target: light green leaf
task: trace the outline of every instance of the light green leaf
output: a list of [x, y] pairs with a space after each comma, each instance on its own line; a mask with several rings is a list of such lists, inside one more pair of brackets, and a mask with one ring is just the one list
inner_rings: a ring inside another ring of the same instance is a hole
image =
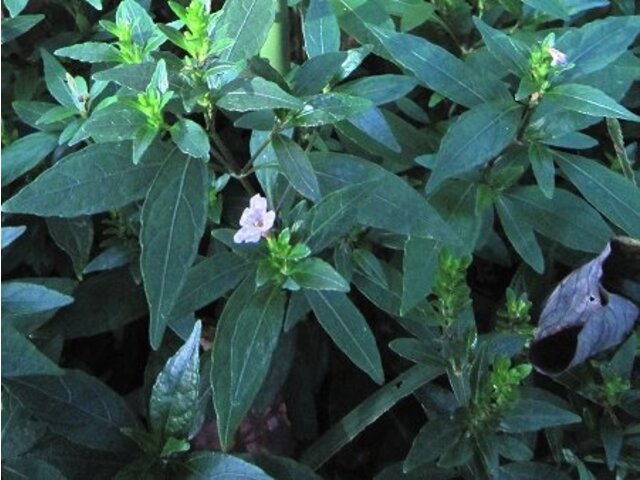
[[631, 112], [604, 93], [596, 88], [585, 85], [573, 84], [562, 84], [551, 89], [545, 94], [544, 99], [550, 102], [557, 102], [562, 108], [591, 116], [600, 117], [612, 117], [619, 118], [631, 121], [640, 121], [640, 117]]
[[26, 231], [27, 227], [22, 225], [20, 226], [3, 226], [1, 230], [1, 249], [4, 249], [12, 244], [16, 240]]
[[258, 110], [270, 110], [279, 108], [296, 110], [302, 107], [303, 102], [297, 98], [289, 94], [280, 88], [276, 83], [270, 82], [260, 77], [256, 77], [251, 79], [244, 79], [232, 82], [225, 88], [217, 102], [217, 106], [224, 109], [240, 112]]
[[349, 284], [331, 265], [318, 258], [307, 258], [300, 262], [291, 273], [291, 277], [304, 289], [317, 290], [329, 290], [343, 292], [349, 291]]
[[268, 286], [255, 291], [255, 280], [249, 277], [236, 289], [227, 302], [218, 324], [212, 352], [211, 379], [214, 406], [217, 415], [219, 436], [223, 449], [227, 449], [231, 446], [236, 430], [249, 410], [264, 380], [268, 374], [272, 356], [277, 344], [282, 327], [285, 297], [279, 286]]
[[207, 171], [204, 162], [184, 155], [176, 149], [173, 154], [167, 156], [148, 192], [142, 209], [140, 239], [141, 249], [141, 271], [149, 304], [150, 322], [149, 336], [151, 345], [155, 349], [159, 348], [170, 314], [178, 299], [190, 268], [196, 256], [199, 242], [203, 233], [206, 217], [208, 182]]
[[573, 183], [587, 200], [612, 222], [621, 228], [629, 235], [636, 238], [640, 238], [640, 190], [630, 181], [621, 175], [590, 159], [555, 151], [555, 155], [559, 166], [564, 175]]
[[370, 376], [376, 383], [380, 384], [384, 382], [384, 375], [379, 352], [376, 343], [375, 338], [363, 316], [344, 293], [336, 292], [306, 290], [305, 295], [319, 323], [340, 349], [349, 357], [352, 362]]
[[210, 146], [208, 136], [202, 127], [197, 123], [188, 119], [181, 119], [170, 128], [171, 136], [173, 140], [183, 153], [197, 158], [208, 159]]
[[57, 49], [54, 53], [58, 56], [69, 58], [80, 61], [89, 63], [118, 62], [121, 60], [118, 50], [111, 44], [99, 42], [87, 42], [85, 43], [77, 44]]
[[304, 46], [308, 59], [331, 52], [337, 52], [340, 47], [340, 31], [337, 19], [332, 11], [328, 0], [311, 0], [303, 15], [303, 28]]
[[91, 145], [60, 160], [6, 202], [3, 206], [3, 211], [9, 213], [27, 213], [48, 217], [54, 216], [73, 217], [92, 214], [119, 208], [143, 197], [148, 187], [168, 153], [167, 146], [160, 144], [148, 151], [145, 159], [137, 166], [131, 163], [130, 143], [110, 144]]
[[275, 152], [278, 163], [282, 172], [297, 192], [313, 201], [318, 201], [320, 197], [320, 190], [316, 175], [306, 153], [296, 142], [287, 137], [280, 135], [275, 135], [272, 139], [272, 145]]
[[411, 72], [417, 79], [427, 86], [456, 103], [469, 107], [493, 101], [507, 100], [510, 96], [505, 85], [469, 66], [440, 46], [433, 44], [422, 38], [413, 35], [400, 33], [372, 26], [371, 30], [384, 47], [395, 63]]
[[163, 369], [158, 375], [152, 389], [149, 405], [149, 417], [152, 429], [161, 435], [162, 439], [187, 439], [198, 410], [200, 378], [199, 367], [200, 360], [199, 351], [201, 336], [201, 322], [197, 321], [189, 337], [182, 347], [166, 363]]
[[444, 180], [482, 165], [500, 153], [512, 140], [516, 135], [522, 111], [521, 107], [513, 102], [496, 104], [486, 104], [475, 107], [461, 115], [457, 121], [447, 131], [443, 139], [436, 158], [436, 163], [427, 184], [427, 190], [432, 191]]
[[513, 208], [509, 200], [501, 197], [496, 200], [496, 208], [503, 228], [507, 237], [516, 251], [526, 263], [530, 265], [536, 272], [541, 273], [544, 271], [544, 261], [541, 249], [537, 241], [532, 228], [518, 217], [518, 213]]
[[224, 3], [221, 16], [218, 22], [218, 26], [231, 41], [230, 46], [220, 53], [220, 59], [232, 62], [247, 59], [257, 54], [265, 42], [268, 32], [274, 21], [277, 0], [229, 0]]
[[6, 381], [6, 385], [11, 393], [35, 416], [46, 423], [53, 432], [84, 446], [101, 450], [125, 452], [132, 448], [132, 444], [119, 430], [124, 427], [137, 427], [138, 423], [135, 415], [130, 409], [125, 400], [97, 379], [81, 371], [69, 370], [62, 376], [35, 376], [16, 378]]
[[10, 17], [15, 17], [19, 15], [23, 11], [27, 4], [29, 0], [3, 0], [3, 4], [9, 12]]
[[2, 149], [2, 159], [1, 166], [2, 186], [6, 186], [29, 171], [34, 168], [52, 152], [56, 148], [58, 136], [54, 134], [42, 132], [36, 132], [20, 138]]

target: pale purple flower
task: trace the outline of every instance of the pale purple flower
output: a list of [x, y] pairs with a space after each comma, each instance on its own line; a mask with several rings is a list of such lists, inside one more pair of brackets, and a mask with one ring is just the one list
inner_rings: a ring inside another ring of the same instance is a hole
[[547, 50], [548, 54], [550, 55], [552, 59], [551, 66], [566, 66], [568, 62], [567, 63], [567, 58], [565, 54], [557, 49], [553, 47], [548, 47]]
[[234, 235], [233, 239], [235, 243], [256, 243], [260, 241], [261, 237], [265, 236], [273, 226], [275, 219], [275, 211], [267, 211], [267, 200], [259, 194], [255, 194], [250, 200], [250, 206], [244, 209], [239, 222], [241, 227]]

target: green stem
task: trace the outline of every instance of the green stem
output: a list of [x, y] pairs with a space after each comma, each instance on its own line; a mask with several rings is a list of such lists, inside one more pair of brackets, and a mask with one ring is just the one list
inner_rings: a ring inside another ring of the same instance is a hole
[[287, 0], [278, 0], [276, 11], [275, 20], [269, 32], [265, 43], [260, 52], [260, 56], [268, 60], [273, 68], [277, 70], [280, 74], [284, 75], [288, 72], [289, 68], [290, 47], [289, 40], [289, 17], [288, 4]]

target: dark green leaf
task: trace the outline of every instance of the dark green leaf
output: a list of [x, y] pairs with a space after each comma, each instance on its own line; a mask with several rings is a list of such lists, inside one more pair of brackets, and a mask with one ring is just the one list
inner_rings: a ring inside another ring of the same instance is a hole
[[449, 128], [443, 139], [436, 158], [436, 162], [426, 188], [431, 191], [444, 180], [482, 165], [500, 153], [512, 140], [516, 134], [522, 111], [520, 106], [514, 102], [495, 104], [486, 104], [475, 107], [461, 115], [455, 124]]
[[342, 64], [347, 60], [347, 53], [335, 51], [313, 57], [308, 60], [298, 68], [294, 72], [290, 82], [293, 91], [295, 95], [310, 95], [319, 93], [334, 80], [338, 79], [342, 69]]
[[523, 3], [533, 8], [534, 9], [544, 13], [550, 17], [550, 18], [557, 19], [569, 20], [569, 12], [561, 0], [523, 0]]
[[[374, 142], [382, 144], [386, 148], [393, 152], [400, 153], [402, 149], [395, 137], [386, 119], [379, 109], [375, 107], [371, 107], [366, 111], [358, 115], [347, 120], [349, 124], [364, 134], [368, 143]], [[335, 127], [343, 134], [349, 135], [349, 131], [345, 126], [343, 121]]]
[[102, 144], [88, 146], [81, 150], [65, 157], [34, 180], [3, 205], [3, 211], [11, 213], [28, 213], [43, 216], [75, 217], [119, 208], [143, 197], [148, 187], [168, 152], [166, 145], [159, 145], [148, 152], [144, 160], [137, 166], [131, 164], [130, 144]]
[[497, 60], [513, 73], [521, 76], [527, 72], [529, 67], [527, 46], [516, 39], [496, 29], [492, 28], [485, 23], [478, 17], [474, 17], [473, 21], [476, 27], [480, 32], [487, 47], [496, 60]]
[[320, 197], [320, 191], [316, 175], [305, 151], [294, 141], [282, 135], [275, 135], [272, 139], [272, 143], [276, 156], [277, 160], [282, 172], [297, 192], [313, 201], [318, 201]]
[[516, 251], [526, 263], [530, 265], [536, 272], [541, 273], [544, 271], [544, 261], [541, 249], [537, 241], [534, 233], [532, 227], [520, 220], [516, 211], [509, 200], [501, 197], [496, 200], [496, 208], [503, 228], [507, 237]]
[[250, 480], [275, 480], [265, 473], [259, 468], [236, 457], [220, 453], [210, 452], [199, 452], [191, 455], [184, 461], [173, 465], [175, 478], [187, 480], [230, 480], [236, 478]]
[[628, 234], [636, 238], [640, 238], [640, 191], [633, 183], [621, 175], [590, 159], [559, 152], [555, 152], [558, 164], [563, 173], [578, 189], [587, 200], [592, 204], [604, 215]]
[[315, 473], [308, 467], [289, 458], [279, 456], [264, 454], [252, 455], [247, 457], [251, 462], [264, 470], [269, 475], [278, 480], [321, 480], [321, 477]]
[[220, 59], [232, 62], [246, 59], [257, 54], [265, 42], [268, 32], [274, 21], [277, 0], [228, 0], [224, 4], [218, 26], [231, 41], [230, 46], [220, 53]]
[[337, 92], [369, 99], [375, 105], [381, 105], [395, 101], [402, 98], [417, 86], [417, 81], [408, 75], [386, 74], [378, 75], [368, 76], [339, 85], [335, 90]]
[[439, 244], [433, 240], [410, 236], [407, 240], [404, 247], [403, 266], [403, 275], [402, 280], [403, 284], [400, 311], [401, 314], [408, 312], [422, 301], [430, 292], [437, 272], [438, 264]]
[[[28, 340], [8, 323], [8, 319], [4, 318], [1, 324], [2, 377], [3, 381], [8, 378], [35, 375], [61, 375], [65, 372], [57, 366], [54, 362], [41, 352]], [[4, 297], [4, 291], [6, 287], [3, 286], [2, 292]], [[3, 300], [3, 310], [5, 309]]]
[[328, 0], [311, 0], [303, 15], [303, 26], [304, 46], [308, 59], [331, 52], [337, 52], [340, 47], [340, 32], [337, 20], [331, 9]]
[[249, 410], [269, 370], [270, 362], [281, 332], [284, 313], [284, 295], [279, 286], [262, 288], [254, 292], [254, 278], [247, 278], [235, 291], [229, 299], [219, 321], [212, 351], [211, 382], [213, 390], [213, 399], [218, 421], [218, 428], [221, 444], [225, 450], [231, 446], [237, 428]]
[[[105, 70], [97, 72], [93, 75], [93, 79], [97, 81], [108, 82], [114, 82], [119, 85], [140, 92], [144, 91], [149, 84], [157, 67], [155, 63], [149, 62], [136, 64], [124, 64]], [[174, 84], [170, 79], [170, 87], [178, 87], [178, 85]]]
[[391, 30], [374, 27], [370, 27], [373, 33], [392, 58], [394, 62], [411, 72], [417, 79], [430, 88], [457, 103], [469, 107], [493, 101], [507, 100], [509, 95], [505, 85], [467, 65], [441, 47], [431, 43], [420, 37], [408, 34], [397, 33]]
[[35, 479], [60, 480], [66, 480], [66, 478], [61, 472], [51, 465], [41, 460], [26, 457], [26, 458], [11, 459], [3, 463], [2, 468], [4, 477], [9, 480], [19, 480], [32, 478]]
[[525, 462], [510, 463], [500, 467], [500, 479], [509, 480], [538, 480], [542, 478], [549, 480], [569, 480], [572, 478], [557, 467], [549, 464], [538, 462], [525, 461]]
[[117, 451], [127, 450], [132, 446], [119, 430], [123, 427], [137, 427], [136, 417], [122, 398], [94, 377], [79, 371], [66, 371], [64, 376], [55, 377], [47, 376], [35, 376], [12, 379], [5, 382], [10, 392], [15, 396], [36, 416], [47, 423], [54, 432], [84, 446], [100, 450]]
[[147, 310], [146, 301], [142, 287], [135, 282], [128, 268], [120, 268], [93, 275], [82, 281], [74, 292], [75, 302], [71, 305], [61, 310], [50, 323], [43, 327], [43, 332], [51, 335], [60, 334], [67, 339], [91, 336], [110, 331], [115, 331], [146, 314]]
[[93, 112], [87, 121], [83, 124], [82, 129], [98, 143], [113, 142], [119, 142], [125, 140], [133, 139], [140, 127], [146, 124], [146, 118], [144, 114], [131, 106], [116, 102], [112, 104]]
[[9, 246], [16, 240], [26, 231], [27, 227], [25, 226], [4, 226], [1, 230], [1, 248], [3, 249]]
[[178, 352], [167, 361], [163, 369], [157, 377], [151, 393], [149, 408], [149, 416], [152, 429], [160, 434], [161, 438], [168, 439], [172, 437], [179, 439], [187, 439], [197, 413], [199, 398], [200, 375], [199, 370], [199, 350], [201, 334], [201, 322], [197, 321], [193, 330], [188, 339]]
[[553, 200], [546, 198], [538, 188], [534, 187], [520, 187], [509, 191], [503, 198], [518, 221], [527, 224], [535, 230], [550, 238], [572, 249], [589, 252], [600, 252], [613, 233], [598, 213], [583, 200], [575, 195], [565, 190], [556, 188]]
[[335, 424], [302, 454], [301, 461], [312, 468], [317, 469], [349, 442], [399, 401], [443, 373], [441, 369], [430, 366], [419, 365], [411, 368], [384, 386], [379, 389]]
[[385, 380], [379, 353], [374, 336], [363, 316], [344, 293], [306, 290], [305, 295], [311, 306], [318, 321], [340, 349], [350, 358], [353, 363], [369, 375], [376, 383], [381, 384]]
[[89, 259], [94, 238], [93, 223], [92, 218], [88, 216], [71, 218], [60, 218], [52, 217], [47, 219], [47, 226], [50, 234], [55, 243], [65, 252], [66, 252], [72, 261], [74, 271], [77, 277], [81, 277], [83, 271]]
[[441, 416], [427, 422], [422, 428], [414, 440], [411, 448], [404, 463], [404, 471], [408, 472], [426, 463], [432, 462], [453, 445], [463, 432], [463, 426], [454, 422], [445, 416]]
[[1, 291], [2, 299], [3, 321], [15, 323], [23, 316], [39, 312], [43, 312], [60, 308], [73, 302], [73, 298], [57, 291], [37, 284], [20, 281], [11, 281], [9, 282], [3, 282]]
[[68, 84], [67, 76], [69, 75], [60, 63], [50, 54], [45, 50], [41, 50], [41, 54], [44, 65], [44, 72], [47, 88], [51, 94], [61, 105], [77, 110], [74, 94]]
[[208, 177], [205, 165], [202, 161], [185, 156], [177, 150], [168, 156], [153, 182], [147, 194], [142, 211], [140, 236], [141, 252], [141, 270], [150, 311], [150, 325], [149, 336], [152, 347], [156, 349], [160, 346], [164, 332], [172, 310], [178, 299], [190, 268], [196, 256], [198, 246], [205, 226], [207, 205]]
[[548, 198], [552, 198], [553, 196], [555, 185], [555, 167], [551, 150], [540, 144], [536, 143], [531, 143], [529, 149], [529, 158], [536, 181], [543, 194]]
[[2, 186], [5, 186], [12, 182], [34, 168], [52, 152], [56, 148], [58, 136], [54, 134], [42, 132], [36, 132], [20, 138], [2, 149], [2, 155], [3, 159], [1, 164], [2, 174]]
[[507, 433], [514, 433], [531, 432], [546, 428], [582, 422], [581, 417], [572, 412], [539, 398], [531, 397], [524, 392], [514, 406], [500, 419], [500, 430]]
[[15, 17], [19, 15], [26, 6], [29, 0], [4, 0], [2, 2], [9, 12], [10, 17]]
[[297, 264], [290, 276], [304, 289], [317, 290], [330, 290], [342, 292], [349, 292], [349, 284], [331, 265], [318, 258], [308, 258]]
[[276, 83], [270, 82], [260, 77], [256, 77], [251, 79], [243, 79], [230, 83], [222, 92], [217, 104], [221, 108], [233, 111], [238, 111], [243, 112], [257, 110], [269, 110], [282, 108], [284, 109], [297, 110], [303, 106], [303, 102], [299, 99], [282, 90]]
[[221, 297], [227, 292], [238, 284], [243, 277], [249, 272], [250, 266], [242, 257], [229, 253], [221, 253], [199, 262], [189, 270], [182, 292], [171, 314], [171, 318], [178, 318], [193, 312], [211, 303]]
[[11, 41], [30, 30], [37, 24], [43, 20], [45, 16], [41, 14], [35, 14], [33, 15], [23, 15], [13, 18], [3, 18], [1, 28], [1, 40], [3, 44]]
[[138, 249], [134, 246], [115, 245], [108, 248], [96, 256], [88, 263], [83, 271], [84, 274], [99, 272], [101, 271], [114, 269], [131, 263], [132, 260], [138, 256]]
[[612, 117], [619, 118], [631, 121], [640, 121], [640, 117], [631, 112], [603, 92], [595, 88], [586, 85], [572, 84], [563, 84], [549, 90], [545, 95], [544, 99], [549, 102], [557, 102], [561, 108], [581, 113], [586, 115], [600, 117]]
[[57, 49], [54, 53], [58, 56], [60, 56], [84, 62], [92, 63], [113, 62], [120, 62], [120, 56], [118, 51], [112, 44], [97, 42], [87, 42], [85, 43], [77, 44]]
[[209, 141], [208, 136], [204, 129], [197, 123], [188, 119], [181, 119], [171, 127], [171, 136], [173, 140], [183, 153], [195, 157], [205, 159], [209, 159]]

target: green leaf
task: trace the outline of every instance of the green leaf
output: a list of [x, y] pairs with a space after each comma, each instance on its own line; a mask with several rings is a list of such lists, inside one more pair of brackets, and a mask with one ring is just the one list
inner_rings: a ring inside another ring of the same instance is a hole
[[97, 143], [118, 142], [125, 140], [133, 139], [141, 126], [146, 124], [147, 119], [142, 112], [128, 105], [117, 102], [93, 112], [83, 125], [81, 129], [94, 139]]
[[400, 309], [400, 313], [404, 314], [420, 303], [430, 292], [434, 282], [438, 266], [438, 255], [440, 250], [438, 242], [432, 240], [410, 236], [407, 240], [404, 247], [403, 266], [403, 274], [402, 279], [403, 285]]
[[403, 466], [404, 472], [409, 472], [425, 464], [435, 460], [453, 445], [463, 433], [464, 429], [463, 425], [457, 424], [446, 416], [439, 416], [434, 419], [429, 421], [423, 426], [414, 440]]
[[393, 21], [386, 11], [384, 1], [378, 0], [368, 0], [364, 2], [361, 0], [329, 0], [333, 10], [337, 17], [341, 28], [347, 33], [357, 39], [361, 45], [374, 44], [376, 48], [376, 53], [380, 54], [379, 42], [371, 31], [371, 26], [374, 25], [390, 29], [394, 27]]
[[321, 480], [321, 477], [308, 467], [287, 457], [282, 457], [269, 454], [263, 454], [255, 455], [246, 456], [251, 462], [264, 470], [269, 475], [278, 480]]
[[293, 93], [299, 96], [316, 94], [320, 92], [333, 81], [338, 80], [342, 70], [342, 66], [347, 58], [347, 52], [336, 52], [328, 53], [311, 58], [295, 70], [290, 81]]
[[72, 218], [61, 218], [51, 217], [46, 220], [48, 230], [53, 240], [59, 248], [66, 252], [72, 261], [74, 271], [77, 277], [81, 277], [84, 269], [89, 259], [94, 238], [93, 223], [92, 218], [88, 216], [83, 216]]
[[407, 75], [389, 74], [382, 74], [363, 77], [337, 86], [334, 91], [345, 94], [357, 96], [368, 99], [376, 106], [392, 102], [401, 99], [416, 87], [417, 83], [415, 79]]
[[291, 274], [291, 278], [297, 282], [302, 288], [313, 290], [330, 290], [342, 292], [349, 292], [349, 283], [329, 264], [318, 258], [308, 258], [298, 263]]
[[301, 461], [316, 470], [344, 446], [352, 440], [368, 426], [389, 410], [399, 401], [412, 393], [419, 388], [442, 374], [442, 369], [424, 365], [418, 365], [409, 369], [389, 383], [378, 389], [370, 396], [335, 424], [317, 440], [302, 454]]
[[479, 18], [474, 16], [473, 22], [481, 34], [484, 42], [488, 49], [495, 59], [511, 72], [519, 76], [523, 75], [527, 72], [529, 67], [527, 46], [518, 40], [512, 37], [507, 35], [501, 31], [490, 27]]
[[91, 145], [60, 160], [2, 205], [5, 213], [26, 213], [48, 217], [52, 216], [73, 217], [92, 214], [119, 208], [143, 197], [168, 151], [165, 145], [159, 145], [148, 152], [146, 156], [147, 160], [136, 166], [131, 163], [130, 144], [111, 144]]
[[11, 281], [7, 282], [3, 282], [1, 291], [3, 316], [3, 321], [13, 323], [17, 322], [25, 315], [57, 309], [70, 304], [74, 301], [72, 297], [41, 285], [19, 281]]
[[[434, 208], [429, 205], [425, 198], [412, 188], [402, 179], [379, 166], [354, 156], [335, 153], [322, 153], [316, 152], [309, 155], [318, 178], [323, 196], [341, 188], [360, 183], [372, 182], [371, 193], [361, 200], [358, 206], [357, 218], [359, 223], [403, 235], [411, 235], [422, 238], [430, 238], [456, 244], [458, 239]], [[380, 215], [381, 208], [385, 210], [385, 215]]]
[[2, 186], [6, 186], [15, 180], [34, 168], [52, 152], [56, 148], [58, 136], [54, 134], [42, 132], [36, 132], [20, 138], [2, 149], [2, 155], [3, 159], [1, 165]]
[[198, 263], [190, 269], [180, 296], [171, 314], [171, 318], [179, 318], [189, 314], [209, 304], [218, 299], [238, 284], [242, 278], [246, 276], [250, 269], [250, 265], [241, 257], [231, 253], [219, 253]]
[[556, 466], [539, 462], [526, 461], [522, 462], [516, 462], [507, 464], [500, 467], [500, 478], [506, 480], [538, 480], [542, 478], [549, 480], [569, 480], [572, 478], [561, 470]]
[[309, 4], [304, 12], [303, 19], [303, 27], [304, 46], [308, 59], [331, 52], [337, 52], [340, 48], [340, 31], [337, 19], [332, 11], [328, 0], [310, 0]]
[[147, 313], [147, 305], [142, 286], [136, 283], [128, 268], [121, 268], [103, 272], [89, 277], [82, 281], [74, 292], [74, 303], [58, 312], [51, 322], [45, 325], [41, 330], [43, 334], [51, 336], [60, 334], [66, 339], [94, 336], [104, 332], [115, 331], [143, 316]]
[[157, 28], [144, 7], [135, 0], [123, 0], [118, 6], [116, 13], [116, 24], [120, 27], [127, 26], [131, 28], [133, 42], [141, 46], [145, 45], [145, 43], [153, 37]]
[[141, 250], [141, 269], [145, 290], [149, 304], [150, 322], [149, 336], [151, 345], [155, 349], [159, 348], [170, 314], [178, 299], [190, 268], [196, 256], [198, 245], [203, 234], [206, 218], [208, 183], [208, 177], [205, 165], [202, 161], [188, 157], [176, 150], [167, 157], [148, 191], [142, 210], [140, 238]]
[[[402, 147], [396, 139], [386, 119], [380, 110], [375, 107], [371, 107], [366, 111], [358, 115], [347, 120], [350, 125], [357, 129], [365, 135], [366, 141], [370, 145], [372, 141], [381, 144], [386, 148], [393, 152], [398, 153], [402, 153]], [[349, 130], [344, 125], [344, 121], [336, 126], [339, 132], [344, 134], [349, 135]]]
[[544, 271], [544, 260], [541, 249], [537, 241], [534, 233], [532, 227], [522, 221], [509, 200], [499, 196], [496, 202], [496, 208], [503, 228], [507, 237], [516, 251], [528, 265], [530, 265], [536, 272], [541, 273]]
[[186, 154], [197, 158], [208, 159], [210, 146], [208, 136], [204, 129], [197, 123], [188, 119], [181, 119], [172, 126], [170, 131], [172, 139], [181, 151]]
[[535, 9], [548, 15], [550, 18], [557, 19], [569, 20], [569, 12], [568, 10], [561, 0], [523, 0], [523, 3]]
[[220, 59], [232, 62], [246, 59], [256, 55], [264, 44], [268, 33], [274, 21], [277, 0], [229, 0], [224, 3], [221, 16], [218, 22], [218, 27], [231, 41], [230, 45], [220, 53]]
[[238, 111], [243, 112], [257, 110], [269, 110], [281, 108], [285, 109], [296, 110], [302, 107], [303, 102], [299, 99], [282, 90], [276, 83], [270, 82], [260, 77], [256, 77], [251, 79], [243, 79], [230, 83], [222, 92], [220, 97], [217, 101], [216, 105], [221, 108], [233, 111]]
[[521, 396], [513, 407], [500, 419], [500, 430], [507, 433], [518, 433], [539, 431], [541, 429], [577, 423], [581, 422], [581, 417], [570, 411], [538, 398], [530, 397], [526, 393]]
[[612, 117], [619, 118], [631, 121], [640, 121], [640, 116], [636, 115], [625, 108], [603, 92], [595, 88], [586, 85], [572, 84], [562, 84], [551, 89], [545, 94], [544, 99], [549, 102], [557, 102], [561, 108], [581, 113], [586, 115], [598, 117]]
[[369, 109], [373, 105], [369, 100], [360, 97], [330, 92], [307, 97], [301, 111], [292, 119], [291, 123], [297, 126], [302, 126], [309, 127], [327, 124], [333, 124], [342, 120], [360, 115]]
[[272, 139], [272, 144], [280, 168], [295, 190], [305, 197], [315, 202], [320, 199], [320, 191], [316, 175], [305, 151], [294, 141], [287, 137], [280, 135], [274, 135]]
[[44, 72], [47, 88], [51, 94], [61, 105], [77, 110], [74, 94], [68, 84], [68, 74], [61, 64], [50, 54], [45, 50], [40, 50], [42, 59], [44, 64]]
[[136, 416], [129, 408], [125, 400], [94, 377], [79, 371], [68, 370], [64, 376], [53, 377], [49, 376], [36, 376], [17, 378], [6, 381], [6, 385], [11, 393], [34, 415], [46, 423], [52, 431], [86, 447], [111, 451], [126, 451], [131, 448], [131, 443], [119, 430], [124, 427], [137, 427]]
[[563, 189], [556, 189], [553, 200], [546, 198], [536, 186], [517, 188], [509, 191], [504, 198], [514, 212], [517, 220], [530, 226], [547, 237], [575, 250], [590, 252], [600, 252], [613, 234], [611, 230], [595, 210], [579, 197]]
[[[121, 86], [129, 88], [137, 92], [143, 92], [149, 84], [157, 67], [155, 63], [150, 62], [135, 64], [124, 64], [105, 70], [95, 73], [92, 77], [95, 81], [108, 82], [113, 82]], [[170, 87], [180, 87], [170, 82]]]
[[559, 152], [554, 152], [559, 166], [564, 175], [573, 183], [587, 200], [612, 222], [621, 228], [632, 237], [640, 238], [640, 191], [633, 183], [621, 175], [590, 159]]
[[285, 296], [279, 286], [266, 286], [254, 292], [255, 280], [249, 277], [236, 289], [227, 302], [219, 320], [212, 350], [211, 383], [213, 390], [213, 400], [218, 422], [218, 431], [222, 447], [226, 450], [231, 446], [236, 430], [249, 410], [267, 374], [281, 332], [284, 313]]
[[352, 362], [371, 377], [376, 383], [380, 384], [384, 382], [384, 376], [380, 356], [374, 336], [363, 316], [344, 293], [336, 292], [305, 290], [305, 295], [318, 321], [339, 348], [349, 357]]
[[45, 478], [49, 480], [66, 480], [66, 477], [57, 469], [44, 461], [28, 457], [24, 458], [20, 458], [10, 459], [4, 462], [2, 468], [5, 479], [12, 480], [18, 480], [28, 478]]
[[186, 480], [224, 480], [238, 478], [249, 480], [275, 480], [259, 468], [236, 457], [214, 452], [199, 452], [191, 455], [185, 460], [180, 462], [175, 462], [173, 465], [174, 478], [178, 478]]
[[555, 167], [551, 150], [544, 146], [538, 143], [531, 143], [529, 147], [529, 158], [536, 181], [543, 194], [548, 198], [552, 198], [554, 193], [555, 183]]
[[32, 29], [36, 25], [46, 17], [41, 14], [35, 14], [33, 15], [23, 15], [13, 18], [3, 18], [1, 24], [1, 42], [4, 44], [11, 41]]
[[117, 62], [121, 61], [119, 51], [111, 44], [99, 42], [84, 42], [86, 43], [77, 44], [57, 49], [54, 53], [58, 56], [69, 58], [80, 61], [90, 63]]
[[149, 404], [149, 416], [152, 429], [166, 439], [173, 437], [177, 439], [187, 439], [195, 418], [198, 412], [200, 379], [199, 364], [199, 351], [201, 332], [201, 322], [197, 321], [190, 336], [182, 347], [167, 362], [154, 383]]
[[467, 107], [471, 107], [493, 101], [507, 100], [510, 96], [505, 84], [499, 82], [466, 64], [439, 46], [431, 43], [424, 39], [413, 35], [400, 33], [372, 26], [371, 30], [395, 63], [412, 73], [420, 82], [456, 103]]
[[[6, 378], [36, 375], [61, 375], [65, 372], [58, 367], [55, 363], [40, 351], [26, 338], [8, 323], [9, 318], [3, 318], [1, 325], [2, 376], [3, 382]], [[2, 290], [3, 298], [6, 285], [4, 284]], [[4, 299], [3, 300], [3, 310], [5, 310]], [[4, 437], [3, 439], [3, 455], [4, 451]]]
[[475, 107], [461, 115], [458, 119], [447, 131], [443, 139], [436, 158], [436, 163], [427, 184], [427, 190], [431, 191], [444, 180], [453, 176], [466, 172], [484, 164], [497, 155], [512, 141], [516, 134], [522, 112], [521, 106], [513, 102], [496, 104], [486, 104]]
[[576, 79], [586, 74], [601, 70], [624, 54], [640, 32], [640, 19], [636, 16], [611, 16], [590, 22], [577, 29], [569, 29], [557, 39], [556, 47], [567, 55], [568, 61], [576, 66], [562, 75], [564, 79]]

